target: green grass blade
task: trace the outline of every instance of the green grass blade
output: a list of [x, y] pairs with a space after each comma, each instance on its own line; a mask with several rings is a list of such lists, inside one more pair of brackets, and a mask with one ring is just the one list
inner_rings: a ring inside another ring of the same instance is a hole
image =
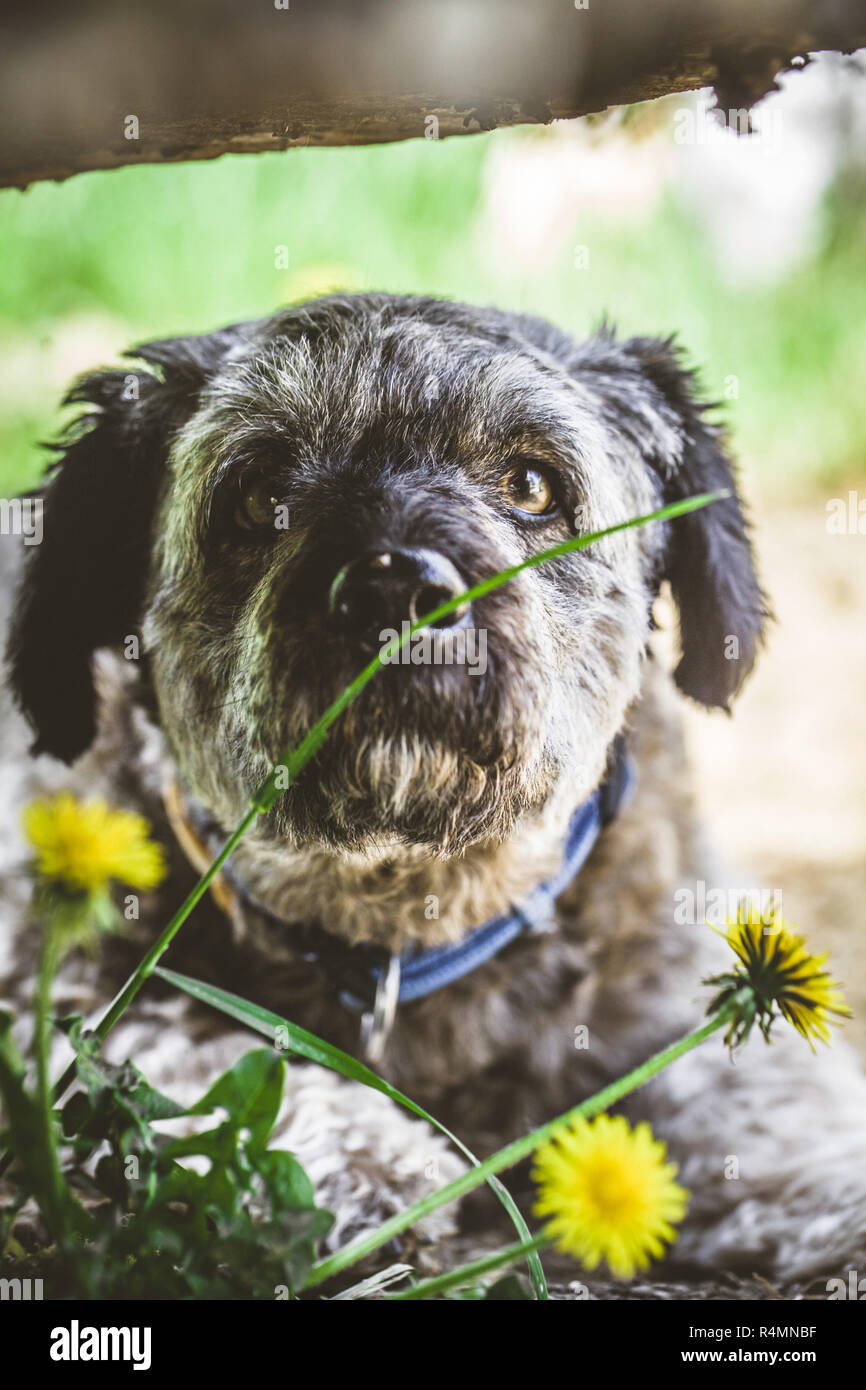
[[542, 1231], [528, 1243], [522, 1242], [478, 1259], [461, 1267], [422, 1281], [397, 1293], [385, 1295], [385, 1301], [412, 1301], [423, 1300], [455, 1288], [470, 1286], [487, 1274], [500, 1272], [524, 1257], [550, 1243], [550, 1237]]
[[702, 1026], [681, 1038], [568, 1111], [512, 1141], [484, 1160], [474, 1169], [386, 1220], [376, 1231], [358, 1237], [346, 1247], [318, 1262], [313, 1268], [304, 1288], [315, 1287], [387, 1243], [434, 1210], [460, 1198], [478, 1186], [492, 1174], [500, 1172], [532, 1156], [536, 1149], [562, 1126], [570, 1124], [579, 1117], [588, 1119], [606, 1110], [646, 1083], [666, 1067], [698, 1046], [731, 1021], [731, 1008], [726, 1007]]
[[598, 531], [570, 537], [494, 574], [424, 615], [379, 651], [320, 717], [298, 746], [287, 748], [253, 798], [252, 806], [259, 813], [266, 812], [293, 782], [322, 745], [331, 726], [348, 705], [352, 703], [388, 660], [408, 642], [414, 633], [435, 622], [465, 604], [501, 588], [523, 572], [569, 554], [580, 552], [606, 537], [655, 522], [670, 520], [700, 509], [731, 494], [723, 489], [679, 500], [653, 512], [629, 519]]
[[[277, 1029], [285, 1030], [290, 1050], [301, 1056], [379, 1092], [432, 1125], [454, 1144], [473, 1166], [480, 1167], [480, 1161], [457, 1136], [433, 1116], [358, 1060], [299, 1026], [230, 992], [162, 967], [157, 967], [154, 973], [200, 1002], [206, 1003], [265, 1037], [273, 1044]], [[504, 1184], [495, 1175], [489, 1184], [511, 1218], [523, 1244], [530, 1244], [533, 1239], [517, 1206]], [[531, 1247], [526, 1253], [536, 1298], [543, 1301], [549, 1296], [538, 1252]]]

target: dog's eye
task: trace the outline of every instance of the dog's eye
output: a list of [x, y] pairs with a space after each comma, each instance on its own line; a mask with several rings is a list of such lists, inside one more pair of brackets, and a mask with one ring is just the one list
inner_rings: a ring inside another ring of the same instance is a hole
[[258, 530], [275, 525], [276, 509], [279, 503], [272, 481], [264, 477], [252, 477], [241, 482], [238, 496], [234, 511], [234, 519], [237, 525], [247, 531]]
[[521, 511], [535, 515], [540, 515], [554, 511], [556, 504], [553, 486], [547, 471], [541, 466], [530, 464], [520, 464], [511, 469], [502, 480], [500, 486], [510, 505]]

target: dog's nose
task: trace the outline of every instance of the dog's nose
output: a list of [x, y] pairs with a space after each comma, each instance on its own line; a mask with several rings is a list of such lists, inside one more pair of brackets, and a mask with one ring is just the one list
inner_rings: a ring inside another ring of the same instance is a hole
[[[452, 562], [439, 552], [424, 549], [369, 552], [346, 564], [338, 573], [331, 587], [329, 599], [329, 615], [342, 630], [355, 636], [376, 640], [385, 627], [398, 628], [403, 619], [414, 622], [464, 591], [468, 586]], [[470, 604], [464, 603], [434, 622], [434, 626], [444, 628], [456, 626], [464, 622], [470, 613]]]

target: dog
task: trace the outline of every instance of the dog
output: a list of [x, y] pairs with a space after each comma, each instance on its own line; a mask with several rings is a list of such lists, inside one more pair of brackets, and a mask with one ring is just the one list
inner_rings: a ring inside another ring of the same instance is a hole
[[[724, 882], [697, 825], [679, 726], [681, 698], [727, 711], [755, 663], [768, 614], [724, 436], [700, 401], [694, 377], [671, 340], [617, 337], [607, 326], [582, 343], [541, 319], [425, 298], [372, 293], [329, 296], [206, 335], [145, 343], [123, 368], [86, 375], [67, 398], [83, 408], [43, 486], [43, 540], [8, 562], [19, 572], [8, 646], [8, 816], [39, 788], [65, 786], [145, 810], [169, 850], [173, 872], [128, 934], [108, 940], [101, 963], [68, 962], [58, 1007], [97, 1013], [282, 758], [393, 632], [545, 547], [710, 490], [726, 494], [711, 505], [668, 522], [623, 531], [531, 570], [429, 625], [426, 657], [391, 660], [343, 713], [313, 761], [237, 846], [214, 899], [203, 902], [177, 937], [165, 963], [226, 986], [356, 1053], [363, 1048], [387, 1077], [483, 1153], [565, 1110], [696, 1025], [707, 1000], [700, 980], [731, 961], [706, 925], [676, 921], [676, 891], [697, 881]], [[671, 1265], [692, 1271], [755, 1270], [786, 1280], [842, 1271], [862, 1247], [866, 1213], [866, 1080], [842, 1043], [816, 1058], [790, 1030], [732, 1060], [716, 1039], [678, 1061], [622, 1107], [664, 1139], [693, 1198]], [[297, 1153], [336, 1219], [332, 1249], [463, 1170], [445, 1140], [377, 1094], [310, 1065], [291, 1065], [277, 1142]], [[105, 1045], [179, 1100], [192, 1099], [251, 1039], [152, 980]], [[656, 600], [665, 586], [678, 610], [679, 658], [672, 676], [654, 646]], [[456, 1228], [451, 1208], [419, 1226], [422, 1264]], [[484, 663], [448, 660], [458, 634], [485, 633]], [[8, 977], [23, 998], [28, 946], [19, 941]], [[22, 885], [6, 894], [11, 921], [21, 910]]]

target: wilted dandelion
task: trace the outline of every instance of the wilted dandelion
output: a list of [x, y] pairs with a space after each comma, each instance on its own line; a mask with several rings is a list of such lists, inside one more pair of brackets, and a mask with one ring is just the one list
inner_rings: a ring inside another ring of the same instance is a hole
[[818, 955], [811, 953], [804, 938], [792, 932], [780, 914], [773, 912], [768, 921], [752, 902], [739, 904], [736, 919], [727, 919], [725, 938], [741, 964], [732, 970], [710, 978], [705, 983], [722, 987], [709, 1006], [708, 1013], [717, 1013], [726, 1006], [733, 1006], [726, 1042], [732, 1047], [747, 1039], [755, 1021], [768, 1042], [770, 1029], [778, 1011], [808, 1042], [813, 1051], [816, 1038], [829, 1045], [830, 1040], [829, 1025], [851, 1015], [838, 984], [826, 971], [827, 953]]

